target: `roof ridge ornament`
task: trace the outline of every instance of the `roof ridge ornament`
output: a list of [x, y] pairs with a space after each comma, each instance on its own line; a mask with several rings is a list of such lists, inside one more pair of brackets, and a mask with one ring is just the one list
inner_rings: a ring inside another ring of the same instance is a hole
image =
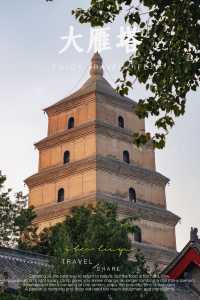
[[103, 62], [102, 58], [98, 52], [98, 50], [93, 56], [91, 60], [91, 66], [90, 73], [91, 77], [97, 76], [102, 77], [103, 77], [103, 70], [102, 66]]
[[195, 242], [197, 242], [199, 240], [198, 235], [198, 228], [194, 227], [195, 228], [191, 227], [190, 236], [190, 241]]

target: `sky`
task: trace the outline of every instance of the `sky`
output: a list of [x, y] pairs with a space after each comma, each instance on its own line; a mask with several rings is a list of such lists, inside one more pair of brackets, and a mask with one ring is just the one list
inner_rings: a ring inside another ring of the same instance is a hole
[[[88, 69], [90, 65], [90, 60], [96, 46], [92, 42], [93, 33], [88, 25], [80, 25], [71, 14], [71, 10], [78, 7], [85, 7], [89, 4], [89, 0], [56, 0], [52, 3], [44, 0], [0, 0], [0, 127], [1, 131], [0, 138], [0, 170], [7, 175], [7, 187], [12, 187], [13, 191], [26, 190], [23, 180], [37, 171], [38, 165], [38, 154], [32, 145], [47, 135], [47, 118], [43, 113], [42, 109], [63, 98], [79, 88], [88, 77]], [[182, 249], [188, 241], [191, 226], [200, 228], [200, 199], [199, 195], [200, 175], [200, 140], [199, 136], [200, 130], [200, 111], [199, 92], [189, 94], [188, 98], [185, 116], [176, 121], [176, 125], [170, 133], [167, 140], [167, 144], [164, 150], [156, 152], [156, 163], [158, 171], [170, 178], [170, 184], [166, 187], [167, 203], [167, 208], [182, 218], [176, 229], [178, 250]], [[128, 49], [121, 43], [120, 32], [126, 28], [119, 17], [115, 24], [106, 26], [103, 31], [105, 44], [101, 45], [105, 76], [112, 85], [120, 73], [120, 65], [129, 56]], [[132, 99], [137, 100], [146, 93], [138, 83], [129, 95]], [[70, 29], [75, 37], [76, 47], [72, 44], [67, 45], [67, 38], [70, 34]], [[146, 120], [146, 128], [152, 132], [152, 120]]]

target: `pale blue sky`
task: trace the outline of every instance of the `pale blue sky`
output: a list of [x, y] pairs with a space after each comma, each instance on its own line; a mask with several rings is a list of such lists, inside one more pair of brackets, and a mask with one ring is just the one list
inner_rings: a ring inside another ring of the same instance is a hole
[[[72, 8], [86, 6], [89, 1], [77, 0], [73, 1], [61, 0], [56, 0], [52, 3], [48, 3], [44, 0], [0, 0], [0, 126], [1, 130], [0, 169], [8, 176], [8, 186], [13, 187], [15, 191], [23, 189], [23, 180], [30, 175], [37, 171], [38, 155], [36, 150], [34, 150], [33, 143], [46, 136], [47, 126], [47, 119], [41, 109], [59, 100], [73, 90], [78, 88], [88, 75], [87, 67], [89, 66], [92, 53], [87, 53], [89, 38], [89, 26], [80, 26], [73, 18], [70, 13]], [[199, 92], [190, 95], [187, 106], [187, 114], [178, 120], [176, 126], [169, 135], [166, 148], [162, 151], [157, 151], [156, 155], [157, 169], [172, 180], [167, 188], [167, 198], [168, 208], [181, 217], [181, 222], [177, 227], [177, 239], [178, 249], [182, 248], [189, 238], [190, 226], [196, 226], [200, 228], [200, 199], [198, 190], [200, 183], [200, 162], [199, 158], [200, 148], [200, 141], [199, 137], [200, 127], [199, 117], [200, 111]], [[112, 49], [102, 52], [104, 63], [111, 70], [105, 72], [105, 77], [112, 83], [118, 77], [120, 64], [127, 55], [124, 49], [118, 49], [116, 45], [121, 23], [119, 19], [116, 25], [110, 27], [110, 45]], [[74, 26], [76, 34], [82, 34], [83, 38], [77, 40], [84, 49], [84, 53], [79, 53], [72, 47], [62, 54], [58, 53], [64, 46], [61, 36], [67, 35], [70, 25]], [[130, 96], [134, 99], [138, 99], [144, 92], [137, 84]], [[151, 122], [147, 120], [147, 127], [151, 129]]]

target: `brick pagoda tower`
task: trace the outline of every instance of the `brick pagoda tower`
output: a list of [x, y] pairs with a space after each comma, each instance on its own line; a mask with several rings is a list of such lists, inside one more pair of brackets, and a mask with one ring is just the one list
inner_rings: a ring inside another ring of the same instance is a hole
[[134, 111], [136, 104], [132, 99], [118, 95], [103, 76], [102, 59], [97, 52], [92, 59], [90, 77], [78, 91], [49, 107], [44, 110], [48, 116], [48, 136], [35, 144], [39, 152], [39, 172], [25, 180], [29, 190], [29, 205], [35, 207], [37, 215], [36, 222], [40, 230], [45, 227], [50, 226], [64, 219], [71, 207], [97, 203], [95, 201], [107, 200], [118, 204], [119, 216], [127, 216], [136, 213], [141, 217], [137, 222], [142, 231], [133, 238], [133, 245], [142, 249], [150, 261], [156, 261], [161, 265], [167, 265], [176, 254], [175, 226], [180, 218], [166, 209], [165, 187], [169, 180], [164, 176], [157, 172], [155, 166], [155, 153], [151, 146], [147, 146], [140, 150], [133, 143], [133, 132], [145, 132], [145, 121], [138, 119]]

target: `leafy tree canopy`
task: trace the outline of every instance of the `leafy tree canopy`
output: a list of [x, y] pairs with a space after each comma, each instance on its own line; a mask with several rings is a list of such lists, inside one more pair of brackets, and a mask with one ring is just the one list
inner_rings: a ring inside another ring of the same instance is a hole
[[[143, 256], [137, 253], [135, 261], [130, 261], [128, 257], [131, 251], [131, 243], [129, 235], [138, 230], [137, 226], [133, 225], [133, 219], [117, 220], [117, 208], [112, 204], [102, 202], [98, 204], [96, 208], [88, 207], [73, 208], [71, 215], [67, 216], [65, 221], [56, 225], [48, 230], [43, 231], [40, 236], [40, 241], [37, 246], [33, 250], [50, 255], [52, 268], [44, 271], [44, 274], [68, 274], [72, 275], [99, 274], [96, 266], [105, 266], [111, 270], [104, 270], [102, 274], [116, 274], [110, 267], [118, 266], [120, 270], [120, 274], [151, 275]], [[49, 292], [45, 291], [33, 295], [38, 299], [59, 300], [65, 299], [74, 300], [80, 299], [87, 300], [107, 300], [111, 299], [115, 300], [122, 299], [146, 299], [150, 300], [157, 299], [161, 300], [166, 298], [162, 292], [155, 292], [135, 291], [131, 293], [113, 292], [69, 292], [64, 293], [58, 292]], [[92, 264], [80, 264], [67, 263], [67, 261], [78, 261], [78, 259], [85, 259]], [[109, 249], [104, 251], [103, 249]]]
[[[80, 23], [89, 23], [93, 26], [103, 26], [108, 23], [113, 23], [118, 15], [122, 15], [126, 24], [138, 29], [134, 37], [138, 42], [136, 52], [131, 54], [129, 58], [125, 61], [121, 69], [122, 76], [117, 80], [119, 93], [123, 95], [128, 94], [129, 89], [132, 88], [137, 79], [139, 83], [143, 84], [148, 92], [148, 96], [143, 99], [139, 99], [136, 111], [137, 115], [141, 118], [149, 117], [150, 115], [155, 117], [155, 124], [156, 132], [152, 139], [154, 146], [162, 149], [165, 145], [166, 136], [175, 123], [175, 118], [185, 114], [186, 98], [190, 91], [196, 91], [199, 85], [200, 73], [200, 0], [91, 0], [90, 7], [86, 10], [79, 8], [72, 12]], [[134, 142], [138, 145], [144, 144], [151, 138], [149, 133], [143, 134], [136, 133], [134, 136]], [[129, 43], [135, 42], [131, 36]]]
[[10, 242], [11, 243], [15, 241], [15, 228], [14, 223], [15, 221], [16, 207], [10, 200], [9, 196], [11, 191], [10, 189], [6, 190], [4, 187], [4, 184], [6, 180], [6, 176], [5, 176], [0, 173], [0, 246], [10, 246]]
[[32, 208], [27, 208], [27, 196], [25, 196], [20, 192], [16, 194], [15, 199], [11, 200], [11, 189], [5, 189], [6, 176], [2, 175], [0, 171], [0, 246], [10, 247], [14, 247], [18, 244], [23, 245], [22, 235], [29, 234], [33, 229], [31, 222], [35, 218], [35, 214]]

